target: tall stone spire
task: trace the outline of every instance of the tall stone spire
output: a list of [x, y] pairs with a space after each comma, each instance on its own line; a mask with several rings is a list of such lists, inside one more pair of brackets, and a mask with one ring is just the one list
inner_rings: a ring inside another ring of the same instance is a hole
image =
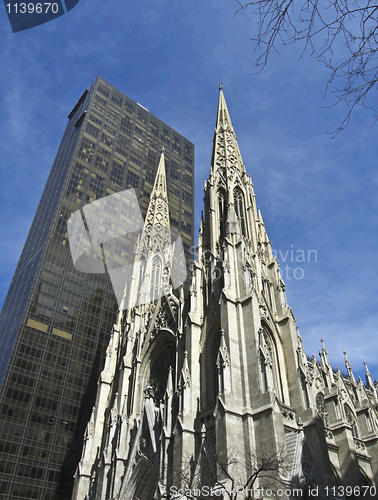
[[216, 126], [216, 132], [220, 130], [220, 128], [226, 129], [229, 124], [230, 129], [233, 131], [232, 123], [231, 120], [226, 103], [224, 96], [222, 83], [221, 85], [220, 83], [219, 88], [220, 93], [219, 96], [218, 109], [217, 113]]
[[[163, 146], [159, 163], [143, 229], [141, 236], [136, 246], [133, 274], [130, 287], [128, 291], [128, 302], [129, 318], [131, 308], [139, 304], [146, 304], [156, 299], [160, 294], [161, 289], [165, 290], [165, 286], [168, 286], [169, 279], [168, 274], [172, 264], [173, 252], [178, 252], [177, 259], [183, 254], [182, 247], [172, 248], [171, 243], [168, 197], [167, 193], [164, 151]], [[177, 280], [181, 277], [179, 270], [176, 269]]]
[[150, 238], [155, 237], [159, 237], [159, 242], [162, 247], [163, 248], [170, 244], [170, 232], [169, 211], [167, 191], [166, 180], [166, 176], [164, 154], [164, 148], [163, 146], [161, 154], [158, 168], [148, 208], [141, 240], [148, 235]]
[[223, 93], [223, 87], [220, 83], [219, 88], [220, 91], [219, 96], [218, 109], [213, 144], [213, 149], [211, 169], [211, 174], [216, 174], [216, 172], [220, 170], [226, 182], [228, 176], [229, 180], [233, 175], [235, 168], [241, 174], [246, 172], [241, 156], [236, 137]]
[[374, 391], [375, 389], [375, 387], [373, 383], [371, 374], [368, 368], [366, 361], [364, 361], [366, 375], [366, 381], [368, 388]]
[[349, 360], [348, 360], [346, 351], [344, 349], [343, 353], [345, 358], [345, 364], [348, 374], [348, 378], [355, 386], [357, 383], [354, 376]]

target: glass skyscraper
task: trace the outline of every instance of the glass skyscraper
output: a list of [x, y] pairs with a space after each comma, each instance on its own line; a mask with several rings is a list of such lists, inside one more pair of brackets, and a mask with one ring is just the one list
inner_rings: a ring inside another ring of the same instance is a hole
[[102, 197], [130, 188], [135, 189], [143, 216], [145, 215], [158, 164], [161, 149], [164, 145], [171, 227], [179, 230], [187, 258], [193, 242], [194, 178], [194, 148], [193, 144], [131, 99], [98, 76], [91, 88], [85, 91], [68, 116], [69, 120], [12, 281], [0, 317], [0, 498], [15, 499], [65, 500], [70, 498], [74, 472], [81, 453], [83, 433], [95, 401], [97, 379], [102, 368], [108, 340], [117, 312], [117, 304], [108, 274], [83, 274], [74, 269], [67, 238], [67, 221], [73, 212]]

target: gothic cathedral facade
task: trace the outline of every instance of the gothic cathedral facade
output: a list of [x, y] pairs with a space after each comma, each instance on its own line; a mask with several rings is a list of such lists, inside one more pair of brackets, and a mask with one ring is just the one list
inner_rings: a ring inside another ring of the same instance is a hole
[[[265, 498], [264, 487], [273, 489], [284, 485], [287, 499], [294, 488], [301, 491], [301, 497], [334, 498], [352, 497], [375, 498], [378, 466], [378, 391], [366, 365], [366, 383], [355, 379], [346, 355], [347, 376], [331, 367], [323, 343], [319, 360], [306, 356], [293, 313], [287, 303], [278, 260], [274, 256], [260, 211], [256, 205], [253, 183], [244, 166], [221, 86], [210, 173], [204, 188], [204, 214], [201, 218], [195, 261], [192, 265], [189, 295], [173, 288], [170, 272], [174, 251], [164, 251], [157, 256], [156, 248], [170, 248], [168, 204], [163, 151], [143, 231], [137, 247], [133, 275], [127, 295], [129, 306], [119, 313], [106, 354], [106, 363], [99, 380], [96, 405], [86, 431], [82, 457], [76, 472], [73, 500], [151, 500], [177, 498], [205, 498], [208, 491], [219, 498]], [[149, 287], [152, 298], [150, 304], [139, 298]], [[240, 489], [239, 496], [229, 496], [237, 485]], [[142, 259], [148, 267], [139, 266]]]

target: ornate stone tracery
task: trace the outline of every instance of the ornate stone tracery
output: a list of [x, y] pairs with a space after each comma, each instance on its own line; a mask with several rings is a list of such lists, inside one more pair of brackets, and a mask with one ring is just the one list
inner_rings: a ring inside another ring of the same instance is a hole
[[319, 416], [322, 420], [325, 427], [329, 427], [329, 420], [327, 408], [325, 403], [324, 396], [322, 392], [319, 392], [316, 396], [316, 406], [317, 412]]
[[235, 212], [240, 225], [241, 231], [243, 236], [247, 236], [246, 222], [245, 213], [245, 203], [243, 194], [240, 188], [236, 187], [233, 192], [233, 196], [234, 202]]
[[347, 421], [351, 426], [352, 430], [352, 434], [354, 438], [359, 438], [359, 434], [356, 419], [353, 412], [352, 411], [348, 404], [344, 404], [344, 408], [345, 416]]

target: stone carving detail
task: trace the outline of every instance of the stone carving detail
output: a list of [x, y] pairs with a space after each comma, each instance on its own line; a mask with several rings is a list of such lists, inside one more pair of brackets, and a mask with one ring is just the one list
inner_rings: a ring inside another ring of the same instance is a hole
[[147, 384], [147, 385], [143, 392], [144, 392], [145, 396], [146, 399], [153, 398], [154, 396], [154, 389], [151, 384]]
[[288, 419], [289, 420], [294, 420], [295, 416], [294, 412], [290, 410], [287, 408], [282, 408], [281, 411], [281, 413], [283, 417]]
[[326, 439], [330, 440], [334, 440], [334, 436], [332, 431], [330, 429], [326, 428], [324, 430]]
[[[269, 323], [271, 323], [271, 319], [270, 315], [266, 306], [262, 301], [259, 305], [260, 317]], [[264, 299], [259, 299], [262, 300]]]
[[263, 247], [263, 246], [260, 242], [258, 243], [257, 252], [258, 256], [262, 262], [266, 262], [267, 258], [268, 260], [268, 255], [266, 251]]
[[181, 371], [181, 388], [184, 389], [191, 386], [191, 380], [189, 368], [183, 368]]
[[154, 330], [153, 337], [157, 334], [160, 329], [164, 328], [168, 328], [174, 331], [175, 330], [175, 326], [177, 322], [177, 306], [172, 300], [169, 308], [167, 300], [163, 300], [159, 310], [156, 317]]
[[91, 438], [93, 436], [94, 432], [94, 423], [93, 419], [95, 408], [94, 406], [92, 409], [92, 413], [91, 418], [87, 425], [87, 431], [85, 439], [87, 440]]
[[310, 463], [307, 459], [304, 458], [302, 464], [302, 470], [305, 477], [308, 482], [312, 483], [314, 480], [314, 475], [313, 470]]
[[365, 443], [361, 440], [356, 438], [354, 438], [354, 444], [357, 451], [366, 451], [366, 447]]
[[265, 331], [264, 329], [260, 328], [259, 332], [260, 340], [260, 348], [264, 357], [265, 362], [266, 366], [267, 364], [271, 369], [273, 365], [273, 353], [270, 340], [268, 335]]
[[217, 366], [218, 368], [223, 367], [228, 367], [230, 364], [230, 360], [228, 350], [223, 340], [223, 346], [221, 340], [221, 344], [219, 348], [219, 353], [217, 359]]
[[263, 304], [259, 304], [260, 316], [262, 318], [268, 319], [267, 318], [267, 309], [265, 305]]
[[153, 461], [153, 456], [154, 454], [151, 441], [151, 437], [148, 434], [148, 432], [145, 428], [142, 435], [139, 439], [137, 453], [135, 457], [134, 463], [136, 466], [142, 457], [143, 459], [143, 457], [149, 461]]
[[254, 284], [254, 280], [255, 276], [256, 276], [251, 267], [249, 263], [246, 261], [243, 266], [242, 268], [244, 272], [245, 279], [245, 283], [247, 288], [253, 288]]
[[110, 425], [111, 426], [112, 426], [116, 425], [118, 418], [118, 413], [116, 408], [112, 408], [111, 412]]

